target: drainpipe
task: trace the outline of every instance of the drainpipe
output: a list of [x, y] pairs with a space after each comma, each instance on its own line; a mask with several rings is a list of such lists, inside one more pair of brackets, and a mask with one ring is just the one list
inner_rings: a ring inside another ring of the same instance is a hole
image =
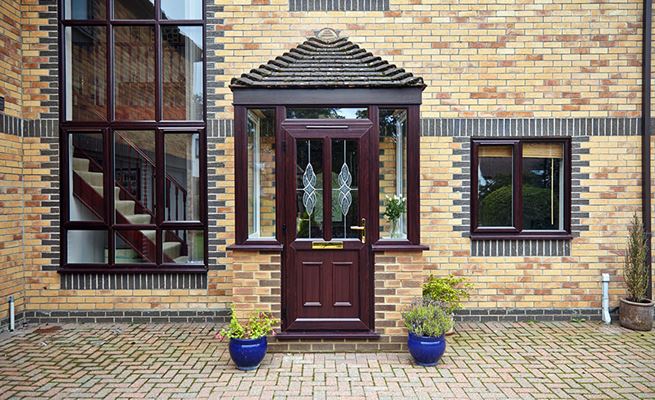
[[652, 243], [651, 202], [651, 153], [650, 149], [651, 141], [651, 58], [652, 14], [652, 0], [643, 0], [643, 7], [642, 51], [642, 99], [641, 122], [642, 150], [642, 218], [646, 239], [647, 249], [646, 260], [648, 267], [648, 283], [647, 298], [652, 298], [652, 260], [651, 247]]
[[611, 324], [611, 318], [609, 308], [609, 289], [610, 273], [602, 273], [602, 319], [605, 324]]
[[15, 308], [14, 299], [13, 295], [10, 295], [8, 299], [9, 303], [9, 331], [14, 331], [15, 329]]

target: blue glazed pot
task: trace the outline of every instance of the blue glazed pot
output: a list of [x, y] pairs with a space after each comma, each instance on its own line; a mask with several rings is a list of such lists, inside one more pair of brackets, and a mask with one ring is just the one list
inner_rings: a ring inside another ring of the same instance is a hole
[[446, 340], [444, 335], [437, 337], [418, 336], [410, 332], [408, 336], [408, 348], [410, 353], [418, 365], [425, 366], [435, 366], [438, 362], [444, 353], [446, 348]]
[[267, 348], [267, 336], [255, 339], [239, 339], [231, 338], [229, 344], [229, 350], [231, 357], [238, 369], [247, 371], [257, 369], [259, 365], [265, 356]]

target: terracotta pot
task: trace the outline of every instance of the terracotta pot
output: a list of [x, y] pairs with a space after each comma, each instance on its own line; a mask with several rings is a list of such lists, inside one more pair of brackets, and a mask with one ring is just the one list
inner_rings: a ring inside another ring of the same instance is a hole
[[650, 331], [653, 326], [653, 307], [655, 303], [651, 300], [645, 300], [642, 302], [633, 302], [623, 298], [620, 301], [619, 317], [621, 326], [629, 329], [641, 331]]

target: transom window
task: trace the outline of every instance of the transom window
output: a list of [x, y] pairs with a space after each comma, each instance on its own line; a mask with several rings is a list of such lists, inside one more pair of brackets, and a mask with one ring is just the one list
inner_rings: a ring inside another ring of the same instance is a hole
[[62, 101], [60, 120], [62, 136], [62, 267], [70, 269], [120, 271], [130, 267], [164, 269], [185, 266], [185, 270], [205, 269], [207, 264], [206, 160], [204, 73], [205, 69], [203, 0], [62, 0], [60, 25], [63, 67], [61, 75]]
[[509, 140], [474, 140], [472, 147], [472, 236], [534, 236], [557, 237], [568, 236], [570, 232], [570, 152], [568, 139], [513, 139]]

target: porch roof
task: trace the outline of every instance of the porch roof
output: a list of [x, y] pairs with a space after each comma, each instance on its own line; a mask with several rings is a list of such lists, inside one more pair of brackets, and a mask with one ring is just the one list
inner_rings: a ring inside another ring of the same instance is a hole
[[272, 89], [301, 89], [388, 88], [412, 88], [425, 89], [423, 79], [376, 56], [348, 40], [337, 36], [323, 35], [319, 33], [316, 37], [312, 37], [288, 52], [247, 73], [232, 79], [230, 89], [246, 88], [251, 89], [267, 88]]

